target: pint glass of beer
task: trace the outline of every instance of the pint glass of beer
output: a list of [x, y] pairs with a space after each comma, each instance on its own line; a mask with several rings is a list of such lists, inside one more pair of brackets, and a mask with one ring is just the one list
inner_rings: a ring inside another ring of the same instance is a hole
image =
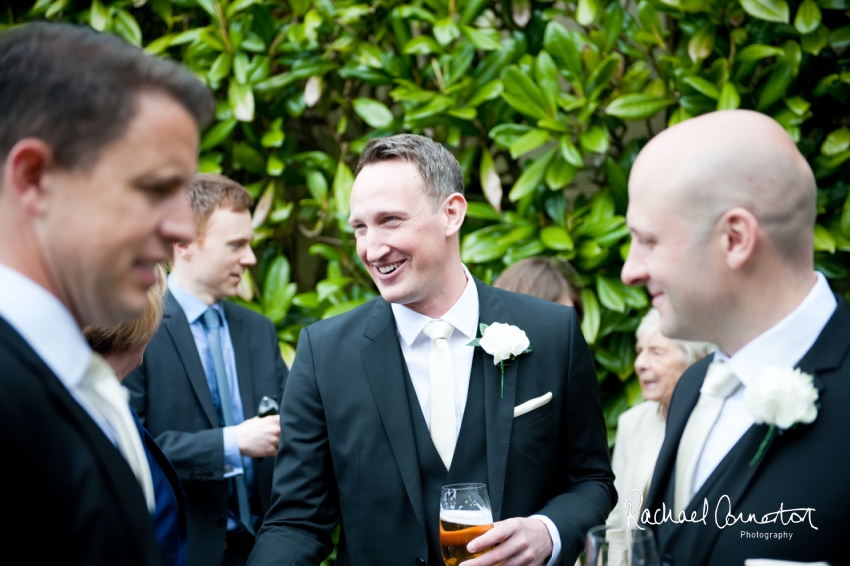
[[487, 487], [483, 484], [454, 484], [442, 487], [441, 496], [440, 527], [440, 543], [442, 556], [446, 566], [457, 566], [463, 562], [484, 554], [489, 548], [473, 555], [467, 551], [467, 544], [493, 527], [493, 520]]

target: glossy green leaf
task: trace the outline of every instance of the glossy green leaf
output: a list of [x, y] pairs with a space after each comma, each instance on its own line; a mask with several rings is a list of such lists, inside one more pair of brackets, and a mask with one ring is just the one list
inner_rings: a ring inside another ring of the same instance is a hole
[[824, 251], [834, 255], [836, 249], [836, 240], [829, 230], [820, 224], [817, 224], [814, 229], [814, 247], [815, 251]]
[[807, 53], [818, 55], [824, 47], [828, 46], [830, 33], [828, 28], [823, 25], [819, 25], [816, 30], [801, 37], [801, 48]]
[[111, 19], [109, 11], [101, 2], [100, 0], [93, 0], [90, 10], [89, 21], [90, 26], [97, 31], [102, 32], [108, 28]]
[[574, 178], [577, 172], [576, 168], [565, 160], [560, 154], [556, 154], [546, 171], [545, 180], [547, 186], [552, 190], [559, 190], [567, 186]]
[[590, 100], [596, 100], [604, 89], [613, 86], [612, 83], [619, 71], [623, 61], [621, 54], [615, 53], [603, 59], [594, 69], [589, 76], [586, 85], [586, 91]]
[[583, 161], [581, 153], [568, 136], [562, 136], [559, 140], [559, 145], [561, 152], [561, 154], [566, 161], [575, 167], [579, 168], [583, 166]]
[[603, 154], [607, 152], [610, 142], [609, 132], [601, 126], [594, 126], [580, 135], [581, 148], [588, 152]]
[[234, 119], [225, 120], [217, 123], [206, 132], [202, 138], [199, 151], [204, 152], [220, 144], [230, 136], [238, 120]]
[[831, 31], [829, 37], [829, 45], [835, 49], [841, 49], [850, 45], [850, 26], [846, 26], [844, 27], [838, 28]]
[[716, 86], [709, 81], [701, 77], [695, 76], [691, 76], [683, 78], [683, 82], [694, 89], [698, 92], [714, 100], [718, 99], [720, 94]]
[[596, 296], [590, 288], [583, 288], [580, 293], [584, 316], [581, 323], [582, 334], [589, 345], [594, 345], [599, 331], [601, 315], [599, 303]]
[[369, 98], [358, 98], [353, 101], [352, 105], [357, 115], [373, 128], [388, 128], [394, 123], [394, 117], [391, 111], [382, 102]]
[[364, 297], [364, 298], [357, 299], [340, 303], [329, 308], [323, 313], [322, 318], [323, 320], [349, 312], [352, 310], [365, 303], [368, 299]]
[[210, 68], [210, 70], [207, 75], [210, 80], [216, 82], [220, 81], [230, 75], [232, 59], [230, 54], [226, 52], [222, 52], [215, 60]]
[[753, 44], [755, 45], [750, 45], [741, 50], [736, 56], [736, 60], [741, 61], [756, 61], [767, 57], [776, 56], [780, 56], [784, 54], [784, 52], [782, 48], [767, 45]]
[[821, 12], [817, 4], [814, 0], [803, 0], [800, 4], [794, 22], [794, 26], [800, 34], [807, 34], [816, 30], [821, 22]]
[[297, 284], [290, 281], [290, 264], [285, 256], [279, 255], [272, 261], [267, 270], [263, 288], [263, 310], [266, 316], [276, 323], [283, 319], [290, 307], [297, 290]]
[[788, 4], [783, 0], [741, 0], [741, 5], [747, 13], [756, 18], [767, 21], [788, 24], [790, 21], [790, 14]]
[[142, 31], [136, 19], [125, 9], [120, 8], [115, 10], [113, 22], [114, 31], [132, 45], [140, 48], [142, 44]]
[[254, 118], [255, 106], [253, 93], [251, 85], [244, 84], [240, 84], [235, 81], [231, 81], [228, 90], [228, 100], [235, 116], [237, 120], [245, 122], [251, 122]]
[[433, 30], [434, 36], [440, 45], [446, 46], [459, 37], [460, 33], [460, 29], [451, 18], [444, 18], [434, 23]]
[[511, 157], [515, 159], [545, 144], [550, 138], [549, 133], [543, 130], [535, 129], [528, 132], [515, 140], [509, 147]]
[[740, 96], [735, 85], [731, 82], [727, 82], [723, 86], [718, 97], [717, 110], [728, 110], [740, 108]]
[[323, 172], [316, 170], [311, 170], [307, 172], [306, 179], [309, 192], [314, 199], [319, 202], [324, 202], [328, 194], [328, 184]]
[[504, 90], [503, 84], [500, 80], [496, 79], [478, 88], [472, 96], [467, 100], [466, 107], [476, 107], [485, 102], [499, 97], [499, 96]]
[[347, 221], [349, 213], [349, 204], [351, 191], [354, 181], [354, 176], [350, 168], [346, 165], [344, 161], [339, 161], [337, 169], [332, 186], [332, 191], [336, 204], [337, 213], [340, 218]]
[[821, 147], [821, 154], [832, 157], [850, 148], [850, 129], [846, 126], [844, 126], [831, 132], [827, 135]]
[[425, 55], [435, 53], [442, 53], [442, 48], [438, 42], [433, 38], [429, 36], [419, 36], [410, 40], [405, 46], [402, 52], [409, 55]]
[[518, 111], [528, 116], [538, 119], [548, 118], [549, 116], [545, 109], [547, 105], [547, 101], [539, 87], [524, 73], [515, 67], [507, 67], [502, 73], [502, 82], [505, 88], [502, 97], [508, 104]]
[[493, 51], [501, 49], [502, 46], [498, 39], [498, 33], [492, 33], [468, 26], [462, 26], [463, 33], [477, 49], [484, 51]]
[[596, 277], [596, 287], [599, 300], [602, 305], [607, 308], [616, 312], [625, 312], [626, 308], [625, 297], [619, 291], [617, 286], [602, 275]]
[[268, 157], [266, 164], [266, 172], [269, 176], [276, 177], [280, 176], [283, 172], [285, 168], [283, 161], [276, 155], [273, 154]]
[[622, 119], [635, 120], [644, 120], [650, 118], [668, 106], [675, 103], [675, 100], [660, 98], [652, 95], [642, 94], [626, 94], [615, 99], [606, 107], [605, 113]]
[[691, 60], [695, 63], [707, 58], [711, 53], [714, 47], [716, 35], [716, 27], [708, 25], [702, 28], [689, 39], [688, 44], [688, 53]]
[[584, 26], [589, 26], [596, 18], [599, 8], [596, 0], [578, 0], [577, 8], [575, 18], [578, 23]]
[[564, 228], [559, 226], [546, 226], [540, 232], [540, 240], [547, 249], [558, 251], [571, 251], [574, 247], [573, 240]]
[[523, 172], [517, 180], [509, 194], [509, 201], [515, 202], [533, 191], [542, 181], [548, 166], [555, 154], [558, 148], [552, 148], [532, 162]]
[[580, 81], [582, 77], [582, 64], [580, 54], [580, 49], [573, 34], [569, 32], [557, 21], [551, 21], [547, 25], [544, 35], [544, 46], [546, 50], [551, 56], [559, 68], [567, 72], [573, 80], [575, 84], [581, 85]]

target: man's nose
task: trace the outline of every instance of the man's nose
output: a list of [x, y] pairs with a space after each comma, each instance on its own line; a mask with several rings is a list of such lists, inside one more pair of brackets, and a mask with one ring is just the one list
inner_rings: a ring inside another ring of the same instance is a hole
[[243, 265], [248, 266], [256, 264], [256, 256], [251, 247], [250, 243], [246, 246], [246, 250], [241, 259], [240, 262]]
[[371, 230], [364, 235], [365, 241], [365, 250], [366, 260], [369, 262], [377, 262], [389, 253], [390, 247], [378, 230]]
[[645, 282], [648, 277], [644, 263], [637, 258], [634, 247], [631, 247], [628, 255], [621, 271], [621, 279], [626, 285], [637, 286]]
[[195, 236], [195, 229], [194, 220], [190, 203], [186, 192], [182, 189], [170, 197], [163, 204], [165, 208], [165, 212], [160, 225], [160, 235], [170, 243], [187, 243], [192, 241]]

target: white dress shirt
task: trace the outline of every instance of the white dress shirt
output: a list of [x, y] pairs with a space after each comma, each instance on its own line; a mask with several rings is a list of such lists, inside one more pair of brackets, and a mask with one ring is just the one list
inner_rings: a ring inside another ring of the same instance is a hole
[[692, 494], [698, 491], [725, 456], [754, 423], [754, 419], [744, 404], [744, 389], [759, 377], [762, 369], [767, 366], [794, 367], [811, 348], [837, 307], [836, 299], [823, 275], [817, 272], [817, 281], [798, 307], [775, 325], [754, 339], [730, 357], [718, 349], [715, 353], [714, 361], [724, 361], [730, 364], [736, 376], [744, 384], [725, 400], [721, 412], [708, 437], [697, 464]]
[[77, 390], [91, 362], [92, 352], [77, 323], [66, 307], [52, 294], [35, 282], [7, 266], [0, 264], [0, 316], [15, 329], [56, 376], [112, 442], [116, 443], [116, 435], [108, 421], [89, 404], [83, 401]]
[[[475, 349], [466, 344], [475, 339], [478, 331], [479, 315], [479, 302], [476, 284], [468, 270], [464, 265], [467, 282], [466, 288], [455, 304], [439, 319], [451, 324], [455, 329], [447, 340], [451, 354], [455, 393], [456, 439], [459, 434], [467, 400], [471, 370]], [[392, 303], [391, 306], [396, 323], [402, 352], [426, 423], [430, 432], [430, 365], [431, 341], [422, 330], [434, 319], [411, 310], [403, 305]], [[561, 544], [558, 529], [549, 518], [541, 515], [532, 515], [546, 525], [553, 543], [553, 552], [547, 566], [553, 566], [560, 554]]]

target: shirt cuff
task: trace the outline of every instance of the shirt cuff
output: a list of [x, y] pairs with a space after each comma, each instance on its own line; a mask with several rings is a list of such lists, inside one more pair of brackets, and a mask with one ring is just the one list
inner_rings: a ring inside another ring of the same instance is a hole
[[224, 478], [229, 478], [244, 473], [240, 450], [239, 450], [237, 437], [235, 427], [223, 427], [224, 451]]
[[533, 515], [529, 518], [534, 518], [540, 520], [546, 526], [553, 544], [552, 554], [549, 560], [546, 564], [546, 566], [555, 566], [556, 563], [560, 555], [561, 549], [561, 541], [558, 529], [552, 521], [548, 517], [541, 515]]

